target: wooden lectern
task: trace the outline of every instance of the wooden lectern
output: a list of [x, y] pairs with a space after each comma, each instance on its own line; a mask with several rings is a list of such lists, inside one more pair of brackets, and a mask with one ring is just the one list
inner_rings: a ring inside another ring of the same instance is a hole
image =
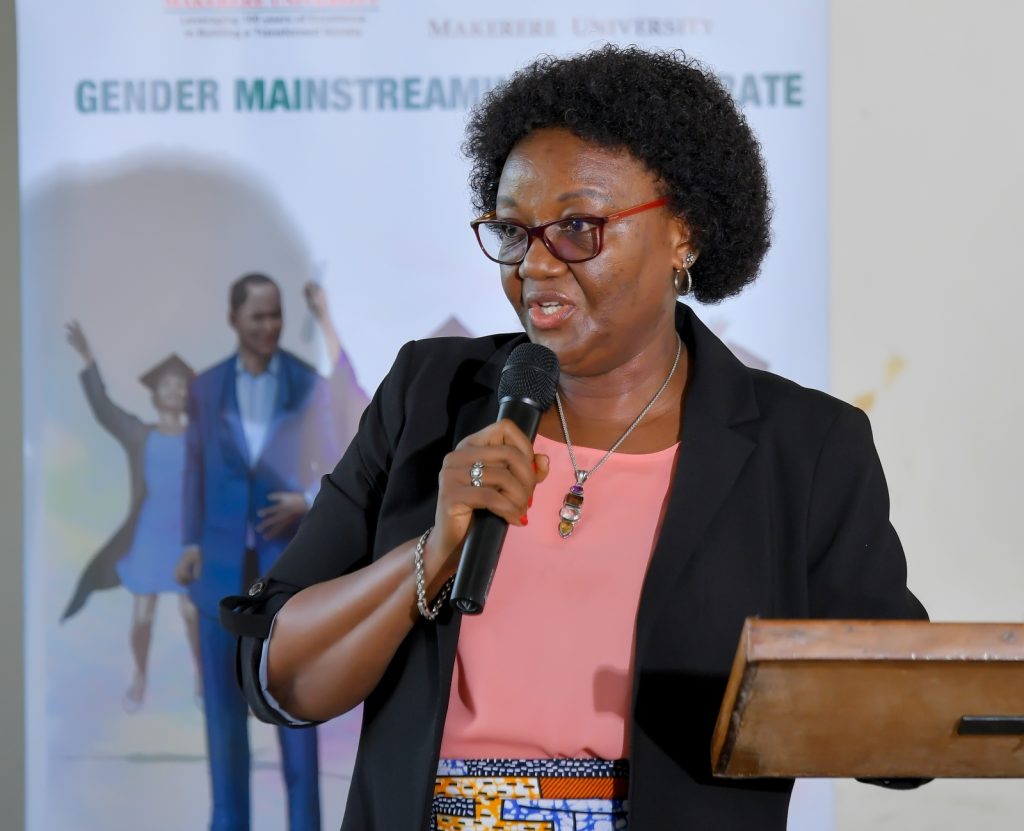
[[759, 620], [746, 620], [712, 741], [712, 766], [716, 775], [727, 777], [846, 777], [873, 778], [1024, 777], [1024, 624], [981, 624], [892, 621]]

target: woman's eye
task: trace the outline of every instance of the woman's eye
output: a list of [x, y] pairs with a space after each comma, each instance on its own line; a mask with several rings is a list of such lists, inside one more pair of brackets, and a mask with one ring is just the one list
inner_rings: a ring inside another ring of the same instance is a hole
[[515, 225], [500, 223], [493, 223], [489, 226], [497, 239], [506, 242], [514, 241], [523, 235], [523, 229]]
[[590, 231], [593, 224], [586, 220], [578, 218], [569, 218], [558, 224], [558, 229], [561, 234], [566, 235], [574, 235], [586, 233]]

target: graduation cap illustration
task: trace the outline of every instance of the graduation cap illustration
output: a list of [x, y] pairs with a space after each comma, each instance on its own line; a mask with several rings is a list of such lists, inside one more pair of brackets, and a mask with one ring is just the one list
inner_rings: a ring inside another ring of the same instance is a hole
[[181, 375], [188, 383], [195, 377], [195, 373], [189, 365], [175, 353], [169, 356], [140, 376], [139, 381], [154, 392], [160, 379], [166, 372]]

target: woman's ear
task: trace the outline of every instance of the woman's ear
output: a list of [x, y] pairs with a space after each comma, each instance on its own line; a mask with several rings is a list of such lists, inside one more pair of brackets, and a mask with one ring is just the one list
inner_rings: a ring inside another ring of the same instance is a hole
[[692, 267], [699, 255], [699, 251], [694, 247], [692, 231], [683, 216], [677, 215], [672, 218], [671, 230], [673, 249], [673, 258], [672, 265], [675, 270], [681, 270]]

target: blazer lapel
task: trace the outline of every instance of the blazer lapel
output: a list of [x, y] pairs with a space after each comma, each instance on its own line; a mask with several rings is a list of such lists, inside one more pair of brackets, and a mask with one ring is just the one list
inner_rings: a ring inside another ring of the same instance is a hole
[[638, 654], [654, 629], [662, 605], [678, 595], [678, 583], [687, 564], [700, 543], [706, 528], [728, 495], [756, 444], [735, 427], [760, 417], [749, 372], [715, 336], [681, 303], [677, 315], [677, 325], [691, 355], [691, 374], [686, 395], [683, 430], [677, 467], [662, 526], [645, 580], [638, 613], [636, 646]]
[[240, 460], [245, 467], [249, 467], [250, 461], [245, 437], [241, 422], [237, 393], [236, 377], [236, 363], [237, 357], [233, 357], [224, 363], [224, 376], [220, 407], [221, 442], [227, 456], [233, 456]]
[[[470, 382], [475, 388], [468, 396], [461, 390], [455, 389], [456, 394], [466, 401], [460, 407], [455, 419], [453, 430], [453, 446], [467, 436], [494, 422], [497, 415], [498, 405], [497, 389], [501, 373], [511, 351], [527, 339], [523, 335], [498, 346], [490, 359], [485, 362], [472, 374]], [[453, 385], [453, 389], [458, 386], [457, 380]]]

